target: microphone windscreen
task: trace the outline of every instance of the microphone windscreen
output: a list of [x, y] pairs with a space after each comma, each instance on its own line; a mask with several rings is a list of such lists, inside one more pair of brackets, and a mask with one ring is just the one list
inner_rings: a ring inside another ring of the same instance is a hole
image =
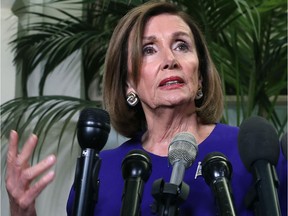
[[94, 108], [86, 108], [81, 111], [79, 117], [77, 125], [77, 136], [79, 144], [80, 145], [82, 149], [89, 148], [99, 151], [103, 148], [107, 141], [110, 131], [110, 120], [109, 115], [105, 110]]
[[198, 151], [198, 146], [196, 142], [195, 137], [190, 133], [186, 132], [182, 132], [177, 134], [176, 135], [171, 142], [169, 146], [168, 153], [168, 157], [170, 164], [174, 165], [175, 162], [181, 160], [185, 166], [185, 168], [187, 168], [191, 166], [195, 159], [197, 155]]
[[152, 164], [150, 156], [144, 151], [142, 150], [134, 149], [136, 150], [131, 150], [125, 157], [122, 162], [122, 175], [124, 179], [141, 177], [145, 182], [148, 180], [152, 171]]
[[248, 170], [251, 171], [252, 166], [255, 161], [260, 160], [265, 160], [269, 162], [273, 165], [277, 164], [280, 152], [278, 136], [274, 128], [265, 118], [257, 116], [253, 116], [243, 121], [240, 127], [238, 138], [238, 147], [239, 153], [243, 163]]
[[219, 152], [213, 152], [206, 155], [206, 156], [201, 163], [202, 167], [202, 174], [205, 180], [208, 185], [212, 184], [217, 178], [226, 177], [229, 181], [231, 178], [233, 169], [231, 164], [225, 155]]

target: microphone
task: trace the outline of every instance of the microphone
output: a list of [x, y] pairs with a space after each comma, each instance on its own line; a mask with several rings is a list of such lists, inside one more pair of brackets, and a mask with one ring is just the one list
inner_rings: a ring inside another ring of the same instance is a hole
[[285, 158], [287, 161], [287, 132], [284, 134], [283, 135], [280, 142], [282, 151]]
[[153, 214], [164, 216], [172, 216], [179, 215], [179, 205], [187, 199], [190, 190], [189, 185], [185, 184], [183, 181], [185, 170], [191, 166], [195, 159], [197, 155], [198, 151], [198, 146], [194, 137], [191, 133], [186, 132], [182, 132], [177, 134], [172, 140], [168, 148], [168, 159], [170, 163], [173, 167], [172, 172], [169, 183], [167, 183], [162, 179], [155, 180], [152, 186], [152, 195], [155, 200], [151, 206], [151, 210]]
[[109, 116], [107, 112], [103, 110], [94, 108], [87, 108], [81, 111], [77, 125], [77, 136], [79, 144], [82, 150], [81, 155], [77, 160], [77, 164], [75, 174], [75, 179], [74, 183], [75, 191], [75, 197], [72, 214], [75, 216], [86, 216], [93, 215], [94, 207], [95, 202], [97, 202], [99, 179], [98, 181], [98, 176], [101, 163], [101, 160], [98, 155], [100, 151], [105, 145], [107, 141], [109, 135], [110, 129], [110, 120]]
[[168, 158], [170, 163], [173, 167], [171, 176], [170, 181], [170, 183], [178, 185], [180, 185], [184, 177], [185, 171], [185, 169], [189, 168], [191, 166], [195, 159], [198, 153], [198, 146], [194, 137], [191, 133], [185, 132], [181, 132], [176, 135], [171, 142], [168, 149]]
[[252, 172], [255, 182], [253, 190], [248, 195], [246, 198], [246, 202], [250, 202], [248, 208], [253, 206], [256, 215], [266, 216], [271, 215], [276, 216], [281, 215], [277, 191], [277, 188], [279, 183], [275, 167], [278, 162], [280, 151], [279, 140], [276, 132], [272, 125], [267, 120], [262, 117], [254, 116], [243, 121], [240, 127], [238, 138], [238, 147], [240, 156], [245, 166], [249, 172]]
[[141, 215], [141, 210], [140, 212], [143, 191], [145, 182], [148, 180], [152, 171], [152, 166], [150, 157], [147, 153], [142, 150], [131, 150], [122, 161], [122, 175], [125, 181], [122, 197], [121, 216], [137, 216]]
[[204, 159], [201, 164], [202, 164], [202, 176], [204, 177], [205, 181], [211, 188], [213, 192], [216, 202], [217, 208], [219, 215], [224, 216], [235, 216], [236, 214], [233, 199], [232, 191], [230, 183], [232, 172], [232, 165], [228, 160], [225, 155], [219, 152], [214, 152], [208, 154]]

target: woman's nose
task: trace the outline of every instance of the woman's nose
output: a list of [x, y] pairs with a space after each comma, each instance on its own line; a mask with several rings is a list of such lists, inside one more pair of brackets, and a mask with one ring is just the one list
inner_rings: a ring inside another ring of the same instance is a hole
[[163, 59], [162, 66], [162, 70], [169, 69], [174, 69], [179, 67], [179, 63], [176, 58], [174, 54], [171, 50], [170, 50], [163, 52]]

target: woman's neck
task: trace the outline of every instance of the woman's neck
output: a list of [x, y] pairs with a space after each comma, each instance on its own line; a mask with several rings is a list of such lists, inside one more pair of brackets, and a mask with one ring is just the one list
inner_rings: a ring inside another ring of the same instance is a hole
[[189, 132], [193, 134], [198, 144], [202, 142], [207, 138], [214, 128], [216, 124], [205, 125], [200, 122], [197, 116], [196, 112], [193, 112], [184, 114], [180, 112], [175, 113], [173, 110], [170, 112], [165, 112], [157, 113], [152, 115], [146, 116], [147, 122], [147, 130], [144, 134], [142, 138], [142, 142], [143, 148], [147, 151], [160, 156], [168, 156], [168, 148], [172, 140], [177, 133], [184, 132]]

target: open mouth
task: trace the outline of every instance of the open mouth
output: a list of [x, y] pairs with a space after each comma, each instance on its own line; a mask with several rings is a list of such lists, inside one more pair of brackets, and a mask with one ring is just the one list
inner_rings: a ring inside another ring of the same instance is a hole
[[181, 78], [177, 77], [178, 78], [173, 77], [175, 78], [170, 78], [162, 80], [159, 86], [161, 87], [163, 86], [167, 86], [176, 85], [183, 84], [184, 82]]

